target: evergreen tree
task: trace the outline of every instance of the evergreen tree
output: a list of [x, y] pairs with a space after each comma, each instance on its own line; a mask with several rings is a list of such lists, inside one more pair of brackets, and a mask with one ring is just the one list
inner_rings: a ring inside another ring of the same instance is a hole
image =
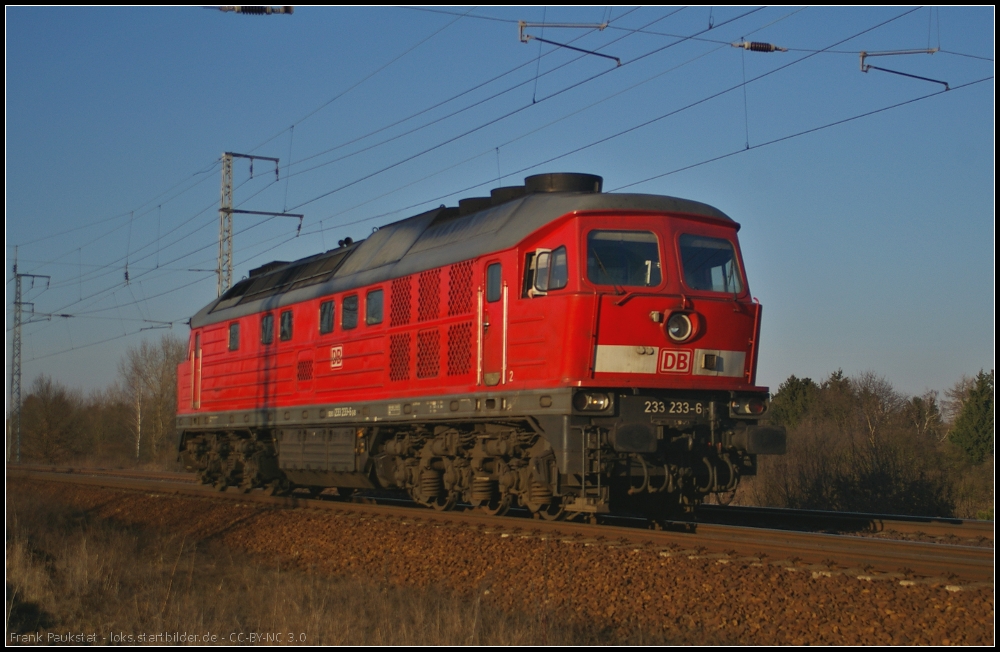
[[807, 411], [814, 400], [819, 387], [809, 378], [800, 379], [792, 374], [786, 381], [782, 383], [771, 401], [768, 415], [771, 422], [791, 428], [798, 424]]
[[987, 375], [981, 369], [976, 377], [949, 436], [950, 441], [963, 450], [971, 461], [976, 464], [983, 462], [987, 455], [993, 455], [994, 448], [994, 370]]

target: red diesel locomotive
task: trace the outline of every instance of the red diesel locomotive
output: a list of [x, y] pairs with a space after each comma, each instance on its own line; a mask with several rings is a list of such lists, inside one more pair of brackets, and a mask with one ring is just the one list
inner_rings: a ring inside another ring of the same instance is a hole
[[602, 177], [580, 174], [545, 174], [526, 178], [524, 186], [496, 188], [489, 197], [465, 199], [376, 229], [368, 239], [300, 260], [263, 265], [192, 318], [188, 359], [178, 367], [179, 453], [203, 483], [282, 492], [295, 488], [404, 489], [416, 502], [443, 510], [465, 503], [499, 515], [516, 503], [545, 518], [613, 512], [668, 513], [697, 505], [709, 494], [733, 493], [741, 475], [755, 474], [757, 454], [784, 454], [785, 430], [756, 424], [767, 408], [767, 388], [755, 386], [761, 307], [749, 294], [737, 239], [738, 223], [703, 203], [663, 196], [601, 193]]

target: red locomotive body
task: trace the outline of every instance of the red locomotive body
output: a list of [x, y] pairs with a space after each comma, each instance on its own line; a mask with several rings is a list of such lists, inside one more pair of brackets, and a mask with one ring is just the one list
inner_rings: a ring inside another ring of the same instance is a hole
[[733, 492], [740, 476], [754, 473], [757, 454], [783, 454], [785, 431], [755, 423], [766, 409], [767, 389], [755, 385], [761, 307], [749, 295], [736, 235], [740, 225], [708, 205], [667, 196], [600, 193], [601, 178], [592, 175], [552, 174], [529, 177], [524, 186], [495, 189], [492, 197], [462, 200], [458, 208], [439, 208], [378, 229], [366, 240], [292, 263], [272, 263], [256, 270], [192, 318], [189, 359], [178, 367], [179, 451], [205, 483], [284, 491], [292, 487], [400, 488], [420, 503], [447, 510], [462, 501], [499, 514], [516, 502], [545, 517], [635, 509], [654, 513], [695, 505], [707, 494]]

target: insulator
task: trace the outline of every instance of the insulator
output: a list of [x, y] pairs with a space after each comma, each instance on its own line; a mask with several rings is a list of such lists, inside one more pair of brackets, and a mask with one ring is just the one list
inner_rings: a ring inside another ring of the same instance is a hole
[[780, 47], [773, 44], [760, 42], [749, 42], [745, 41], [738, 43], [733, 43], [733, 47], [738, 47], [755, 52], [776, 52], [774, 51], [788, 52], [787, 48]]
[[473, 480], [471, 492], [471, 497], [473, 501], [488, 501], [492, 499], [497, 487], [497, 482], [488, 478], [478, 477]]
[[440, 473], [432, 470], [425, 470], [421, 475], [421, 493], [424, 499], [428, 500], [438, 497], [443, 491], [443, 486]]
[[256, 15], [262, 15], [266, 13], [270, 13], [270, 7], [258, 6], [241, 6], [237, 9], [240, 13]]

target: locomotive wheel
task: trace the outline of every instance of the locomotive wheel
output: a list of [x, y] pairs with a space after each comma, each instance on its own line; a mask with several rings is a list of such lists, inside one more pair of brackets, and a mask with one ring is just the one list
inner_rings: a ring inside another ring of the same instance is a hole
[[252, 491], [256, 486], [259, 486], [254, 476], [248, 476], [245, 471], [238, 486], [240, 492], [244, 493], [248, 493]]
[[213, 484], [213, 488], [220, 492], [226, 492], [228, 485], [228, 481], [224, 478], [220, 478]]
[[562, 520], [566, 515], [566, 510], [562, 503], [558, 498], [554, 498], [552, 502], [547, 505], [542, 506], [537, 512], [542, 520], [553, 521]]
[[452, 492], [443, 497], [439, 497], [430, 501], [430, 506], [438, 511], [449, 511], [454, 508], [458, 501], [459, 496], [457, 492]]
[[288, 494], [290, 490], [290, 486], [287, 481], [280, 479], [276, 479], [269, 482], [263, 489], [264, 494], [268, 496], [276, 495], [280, 496]]
[[339, 502], [354, 502], [355, 489], [343, 488], [338, 487], [336, 490], [336, 494], [332, 496], [328, 494], [329, 499]]
[[542, 504], [532, 502], [531, 500], [522, 495], [519, 500], [522, 506], [529, 510], [534, 518], [539, 518], [543, 520], [552, 521], [560, 520], [566, 515], [566, 511], [559, 498], [553, 497], [550, 502]]
[[510, 508], [511, 504], [511, 494], [506, 494], [502, 496], [494, 498], [488, 501], [482, 501], [478, 507], [479, 510], [489, 516], [501, 516], [506, 515]]

